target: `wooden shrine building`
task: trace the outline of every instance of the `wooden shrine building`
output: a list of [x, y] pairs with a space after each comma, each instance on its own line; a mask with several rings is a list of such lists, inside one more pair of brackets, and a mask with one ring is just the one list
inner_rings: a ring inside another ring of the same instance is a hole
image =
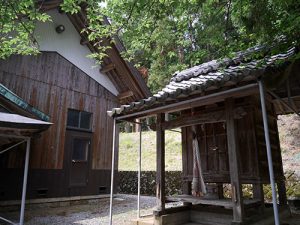
[[[8, 90], [27, 104], [29, 108], [38, 109], [47, 116], [47, 121], [53, 124], [49, 129], [31, 141], [31, 151], [29, 163], [27, 198], [55, 198], [75, 196], [93, 196], [101, 194], [108, 194], [110, 189], [110, 180], [113, 119], [105, 112], [113, 107], [150, 96], [151, 94], [143, 78], [135, 67], [120, 56], [124, 48], [116, 36], [115, 43], [108, 39], [103, 40], [103, 45], [111, 45], [101, 65], [97, 65], [96, 61], [88, 56], [98, 51], [94, 42], [89, 42], [85, 33], [80, 32], [88, 25], [88, 21], [84, 5], [79, 13], [70, 15], [60, 11], [59, 7], [62, 0], [48, 0], [46, 1], [37, 1], [38, 7], [51, 17], [51, 21], [36, 23], [34, 34], [39, 47], [40, 53], [36, 55], [13, 55], [6, 59], [0, 60], [0, 79], [1, 87]], [[21, 198], [21, 192], [24, 162], [23, 151], [10, 151], [0, 155], [0, 200], [17, 200]], [[14, 109], [7, 108], [11, 113], [15, 113]], [[35, 118], [30, 114], [26, 114], [30, 118]], [[4, 104], [0, 99], [0, 106]]]
[[[150, 126], [157, 132], [157, 177], [156, 184], [157, 208], [154, 212], [154, 224], [171, 224], [175, 225], [184, 224], [252, 224], [265, 218], [268, 211], [265, 206], [264, 199], [263, 184], [271, 184], [273, 191], [273, 207], [275, 218], [275, 224], [278, 224], [278, 217], [287, 204], [285, 181], [283, 170], [277, 124], [277, 115], [294, 112], [299, 113], [300, 107], [300, 61], [292, 57], [299, 52], [297, 48], [292, 48], [281, 54], [271, 55], [269, 47], [255, 47], [243, 52], [237, 53], [235, 58], [230, 59], [214, 60], [174, 74], [169, 84], [154, 96], [113, 109], [107, 113], [114, 118], [116, 122], [124, 120], [131, 121], [137, 118], [156, 116], [156, 123]], [[165, 130], [181, 128], [182, 139], [183, 189], [183, 195], [175, 196], [165, 196]], [[206, 194], [200, 197], [193, 195], [192, 185], [195, 162], [194, 139], [198, 145], [201, 171], [206, 190]], [[183, 202], [183, 206], [168, 208], [166, 202], [175, 201]], [[246, 196], [242, 189], [246, 185], [250, 186], [252, 190], [251, 196]], [[223, 191], [224, 184], [230, 184], [231, 189], [229, 196]], [[275, 184], [277, 184], [279, 202], [276, 198]], [[170, 120], [165, 119], [166, 112], [172, 115]], [[253, 55], [259, 53], [264, 56], [254, 58]]]

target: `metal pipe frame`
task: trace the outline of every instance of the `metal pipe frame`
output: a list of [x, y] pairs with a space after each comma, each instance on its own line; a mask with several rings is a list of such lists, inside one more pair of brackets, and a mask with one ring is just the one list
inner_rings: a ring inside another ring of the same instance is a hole
[[[24, 224], [25, 206], [26, 197], [27, 183], [28, 174], [29, 162], [30, 150], [30, 146], [31, 138], [26, 137], [25, 140], [22, 141], [16, 144], [1, 152], [1, 153], [5, 152], [14, 147], [24, 142], [26, 142], [26, 152], [25, 159], [24, 172], [23, 181], [22, 192], [21, 207], [20, 212], [19, 225], [23, 225]], [[13, 224], [17, 224], [15, 223], [2, 217], [0, 217], [0, 220], [2, 220], [8, 223]], [[22, 137], [17, 137], [20, 138]]]
[[115, 149], [116, 131], [116, 119], [114, 119], [113, 122], [113, 135], [112, 152], [112, 159], [111, 176], [111, 182], [110, 199], [110, 203], [109, 220], [109, 225], [112, 225], [112, 219], [113, 211], [112, 213], [113, 200], [114, 182], [114, 177], [115, 159]]
[[26, 150], [25, 163], [24, 174], [23, 183], [22, 194], [21, 207], [20, 216], [20, 220], [19, 224], [22, 225], [24, 224], [24, 216], [25, 208], [26, 192], [27, 184], [28, 172], [29, 162], [30, 148], [30, 144], [31, 138], [28, 138], [26, 141]]
[[27, 141], [25, 140], [22, 141], [17, 143], [1, 151], [0, 154], [2, 154], [17, 146]]
[[265, 139], [267, 150], [267, 155], [269, 172], [270, 180], [272, 191], [272, 195], [273, 209], [274, 213], [275, 225], [280, 225], [279, 218], [278, 208], [277, 203], [277, 195], [276, 191], [274, 175], [273, 166], [272, 156], [270, 140], [269, 134], [269, 130], [267, 118], [267, 113], [265, 101], [265, 92], [264, 85], [262, 80], [257, 81], [259, 85], [259, 89], [261, 105], [263, 120], [264, 129]]
[[17, 224], [3, 217], [0, 217], [0, 222], [2, 220], [3, 221], [10, 224], [16, 225]]
[[141, 166], [142, 160], [141, 156], [142, 152], [141, 153], [142, 149], [142, 125], [140, 125], [139, 140], [139, 144], [138, 161], [138, 193], [137, 210], [137, 218], [140, 218], [141, 217], [140, 210], [140, 197], [141, 181]]

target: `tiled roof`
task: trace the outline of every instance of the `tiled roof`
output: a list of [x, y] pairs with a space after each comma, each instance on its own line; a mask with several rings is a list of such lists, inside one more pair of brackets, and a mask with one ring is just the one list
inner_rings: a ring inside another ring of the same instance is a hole
[[[150, 97], [127, 105], [123, 105], [119, 108], [115, 108], [108, 112], [108, 116], [117, 116], [130, 114], [136, 112], [145, 110], [150, 108], [154, 108], [173, 100], [178, 100], [183, 97], [185, 98], [214, 88], [215, 89], [236, 84], [242, 81], [250, 80], [254, 80], [261, 76], [267, 70], [265, 69], [275, 68], [283, 61], [288, 61], [289, 58], [294, 55], [296, 50], [294, 47], [283, 53], [279, 54], [266, 56], [266, 52], [270, 50], [265, 47], [254, 47], [242, 52], [238, 52], [235, 57], [218, 60], [214, 60], [182, 71], [174, 73], [168, 85], [156, 94]], [[256, 57], [259, 55], [265, 55], [260, 57]]]

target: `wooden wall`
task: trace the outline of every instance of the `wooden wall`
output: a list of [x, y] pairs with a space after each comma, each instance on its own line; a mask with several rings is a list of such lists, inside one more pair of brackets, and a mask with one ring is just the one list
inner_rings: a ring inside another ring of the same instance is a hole
[[[58, 54], [53, 52], [45, 52], [35, 56], [13, 56], [6, 60], [0, 60], [0, 82], [29, 103], [40, 110], [49, 115], [53, 124], [49, 130], [43, 133], [41, 137], [33, 141], [30, 162], [30, 167], [34, 169], [63, 169], [67, 112], [68, 108], [76, 109], [93, 113], [92, 132], [92, 169], [110, 169], [111, 161], [112, 125], [112, 119], [107, 116], [106, 111], [118, 105], [117, 98], [75, 66]], [[16, 151], [11, 153], [8, 166], [13, 168], [22, 166], [22, 158], [15, 155], [23, 153]]]
[[[260, 102], [258, 96], [252, 96], [248, 98], [236, 100], [236, 106], [245, 108], [246, 114], [241, 118], [235, 119], [237, 130], [237, 144], [240, 157], [241, 167], [241, 179], [243, 183], [269, 183], [269, 179], [267, 158], [261, 110], [260, 109]], [[201, 124], [197, 125], [197, 136], [199, 144], [200, 155], [205, 182], [211, 182], [230, 183], [228, 148], [226, 133], [226, 126], [225, 122], [216, 122], [218, 123]], [[277, 180], [283, 180], [283, 175], [282, 164], [280, 146], [277, 128], [277, 121], [274, 108], [270, 100], [268, 100], [267, 108], [268, 112], [268, 118], [272, 148], [275, 176]], [[193, 169], [192, 132], [191, 127], [182, 128], [183, 164], [183, 175], [185, 181], [192, 181]], [[222, 103], [215, 109], [220, 109], [224, 106]], [[196, 109], [196, 110], [205, 112], [205, 109]]]

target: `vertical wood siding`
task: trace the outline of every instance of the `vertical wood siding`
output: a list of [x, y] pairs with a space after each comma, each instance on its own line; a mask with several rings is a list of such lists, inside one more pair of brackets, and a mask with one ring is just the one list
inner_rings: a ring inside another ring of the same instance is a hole
[[[58, 54], [53, 52], [44, 52], [36, 56], [13, 56], [6, 60], [0, 60], [0, 82], [32, 105], [50, 116], [50, 120], [53, 124], [48, 131], [44, 132], [41, 137], [33, 141], [30, 163], [31, 168], [40, 169], [63, 169], [66, 126], [68, 108], [76, 109], [93, 113], [92, 120], [92, 169], [110, 169], [111, 160], [112, 128], [112, 119], [106, 115], [106, 111], [118, 105], [116, 97], [88, 76], [74, 65]], [[20, 163], [16, 154], [23, 154], [21, 153], [12, 153], [9, 159], [9, 167], [19, 167]]]
[[[256, 95], [243, 99], [243, 104], [246, 108], [247, 114], [240, 119], [236, 119], [237, 132], [237, 143], [241, 164], [241, 178], [243, 183], [248, 183], [260, 181], [265, 183], [269, 183], [269, 175], [262, 117], [260, 106], [260, 100]], [[206, 182], [217, 182], [230, 183], [228, 152], [226, 133], [226, 128], [223, 122], [216, 123], [197, 125], [197, 130], [202, 167], [204, 178]], [[277, 126], [277, 121], [274, 108], [271, 101], [267, 101], [267, 109], [271, 143], [272, 145], [272, 153], [275, 176], [275, 180], [283, 180], [283, 175], [281, 154]], [[192, 180], [193, 170], [192, 130], [190, 127], [182, 128], [183, 164], [183, 174], [185, 181]]]

